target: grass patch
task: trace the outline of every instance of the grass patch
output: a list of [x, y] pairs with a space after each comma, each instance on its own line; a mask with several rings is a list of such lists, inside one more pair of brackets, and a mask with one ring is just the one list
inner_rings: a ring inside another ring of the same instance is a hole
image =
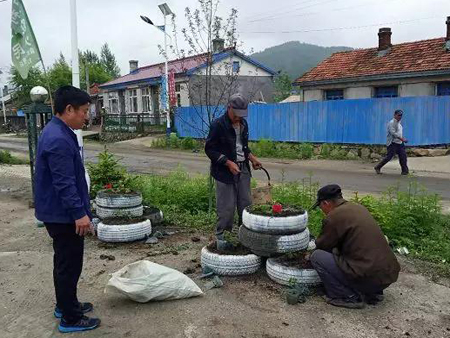
[[22, 159], [12, 155], [9, 151], [5, 150], [0, 150], [0, 164], [18, 165], [21, 164], [28, 164], [29, 162], [28, 160]]
[[172, 133], [169, 138], [165, 137], [160, 138], [153, 140], [151, 146], [155, 148], [168, 149], [191, 150], [198, 151], [204, 147], [202, 142], [195, 139], [189, 137], [185, 138], [181, 138], [177, 137], [175, 133]]

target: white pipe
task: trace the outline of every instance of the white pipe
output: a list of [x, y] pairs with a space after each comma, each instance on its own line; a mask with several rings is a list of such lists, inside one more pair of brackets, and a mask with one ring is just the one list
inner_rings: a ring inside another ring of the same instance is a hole
[[[79, 59], [78, 48], [77, 25], [77, 13], [76, 0], [70, 0], [71, 27], [71, 35], [72, 57], [72, 85], [77, 88], [80, 88]], [[75, 131], [80, 149], [81, 156], [84, 162], [83, 140], [82, 135], [82, 130], [75, 130]]]
[[167, 111], [166, 112], [166, 125], [167, 131], [169, 131], [171, 127], [170, 115], [169, 98], [169, 89], [168, 80], [169, 82], [168, 75], [168, 58], [167, 39], [167, 35], [166, 31], [167, 27], [166, 22], [166, 15], [164, 12], [164, 31], [165, 57], [165, 76], [166, 80], [165, 83], [166, 98], [165, 96], [166, 101], [165, 106]]

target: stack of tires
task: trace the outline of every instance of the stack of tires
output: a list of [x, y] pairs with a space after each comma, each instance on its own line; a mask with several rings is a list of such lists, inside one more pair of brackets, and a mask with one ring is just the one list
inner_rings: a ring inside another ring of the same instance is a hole
[[307, 249], [310, 241], [310, 235], [308, 227], [308, 214], [305, 210], [296, 215], [286, 216], [268, 216], [255, 214], [246, 209], [243, 213], [243, 224], [239, 230], [239, 239], [241, 243], [255, 254], [262, 257], [268, 257], [266, 264], [266, 270], [269, 277], [274, 281], [280, 284], [286, 285], [290, 285], [294, 282], [298, 284], [315, 285], [320, 283], [320, 279], [317, 273], [314, 269], [301, 269], [284, 265], [280, 256], [284, 254], [303, 251]]
[[[100, 221], [97, 225], [97, 236], [101, 241], [110, 242], [129, 242], [143, 239], [151, 235], [152, 229], [152, 225], [150, 220], [143, 217], [144, 212], [144, 208], [142, 204], [142, 195], [136, 192], [129, 194], [116, 194], [105, 191], [101, 191], [97, 194], [96, 201], [96, 213]], [[134, 223], [120, 221], [127, 218], [139, 220]], [[110, 220], [105, 224], [106, 219]], [[116, 224], [114, 221], [117, 219]]]

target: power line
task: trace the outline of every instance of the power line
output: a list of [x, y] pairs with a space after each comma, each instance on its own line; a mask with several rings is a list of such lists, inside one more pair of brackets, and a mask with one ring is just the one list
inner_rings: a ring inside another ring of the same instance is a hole
[[289, 31], [264, 31], [242, 32], [238, 32], [241, 34], [278, 34], [299, 33], [322, 32], [327, 31], [335, 31], [342, 30], [357, 29], [373, 27], [381, 26], [386, 25], [392, 25], [405, 24], [423, 20], [438, 19], [436, 18], [442, 19], [442, 16], [433, 16], [435, 17], [420, 18], [416, 19], [399, 21], [391, 22], [387, 22], [375, 24], [358, 26], [340, 27], [320, 29], [299, 30]]
[[278, 17], [284, 14], [288, 14], [294, 12], [292, 11], [296, 11], [312, 7], [316, 6], [333, 2], [337, 1], [341, 1], [339, 0], [327, 0], [325, 1], [324, 1], [312, 4], [295, 9], [291, 9], [287, 11], [285, 11], [279, 14], [272, 15], [257, 19], [251, 20], [248, 21], [251, 22], [256, 22], [270, 19]]

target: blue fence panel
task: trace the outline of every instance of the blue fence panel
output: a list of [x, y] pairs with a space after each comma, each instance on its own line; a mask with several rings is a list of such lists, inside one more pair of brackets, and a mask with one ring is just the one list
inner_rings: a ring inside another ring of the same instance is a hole
[[[424, 97], [387, 98], [347, 100], [304, 102], [276, 104], [250, 104], [248, 117], [250, 140], [270, 139], [275, 141], [296, 142], [366, 144], [386, 144], [386, 124], [391, 119], [395, 110], [400, 109], [404, 110], [403, 121], [404, 135], [409, 141], [410, 145], [450, 144], [450, 96], [430, 96]], [[186, 107], [178, 108], [175, 118], [175, 124], [180, 136], [185, 137], [204, 138], [207, 134], [209, 127], [209, 116], [217, 117], [224, 113], [225, 107]]]

